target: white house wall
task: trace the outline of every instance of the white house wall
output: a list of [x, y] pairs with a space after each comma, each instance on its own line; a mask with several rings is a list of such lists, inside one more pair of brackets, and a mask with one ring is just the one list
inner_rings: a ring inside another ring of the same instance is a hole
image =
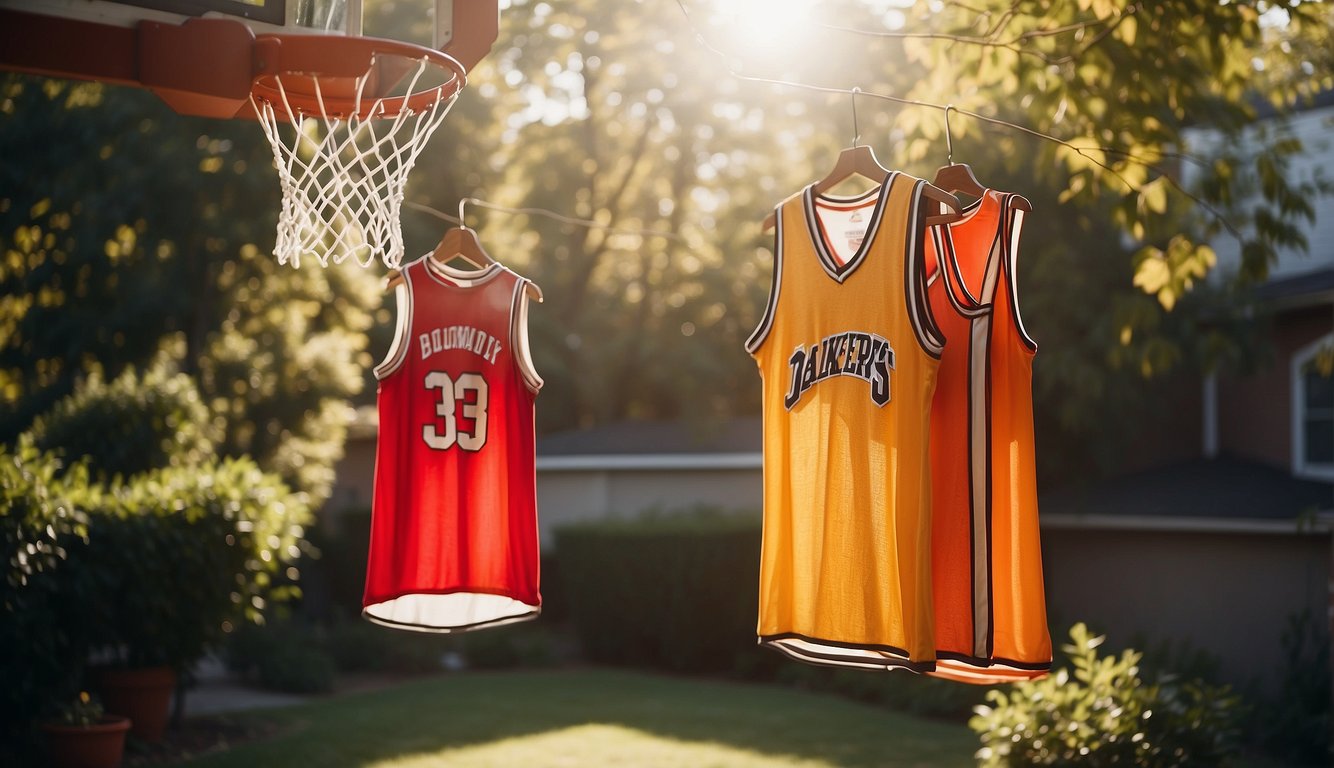
[[759, 517], [762, 500], [762, 475], [759, 468], [689, 469], [656, 470], [652, 469], [544, 469], [540, 461], [537, 476], [538, 509], [540, 541], [544, 549], [553, 547], [555, 529], [561, 525], [612, 518], [630, 519], [654, 510], [668, 512], [703, 506], [732, 510], [749, 510]]
[[[1292, 164], [1289, 175], [1290, 183], [1309, 181], [1319, 168], [1326, 181], [1334, 181], [1334, 106], [1297, 113], [1289, 118], [1286, 133], [1301, 140], [1304, 150], [1303, 156]], [[1291, 248], [1280, 248], [1277, 262], [1270, 267], [1269, 279], [1282, 278], [1334, 267], [1334, 196], [1315, 199], [1316, 219], [1314, 223], [1302, 222], [1301, 228], [1308, 239], [1308, 251]], [[1216, 280], [1236, 274], [1240, 261], [1240, 246], [1236, 238], [1224, 232], [1210, 241], [1218, 256], [1218, 265], [1211, 277]], [[1214, 131], [1192, 131], [1188, 136], [1188, 153], [1208, 159], [1220, 149], [1222, 138]], [[1183, 179], [1189, 189], [1198, 175], [1197, 169], [1188, 161], [1182, 165]], [[1240, 152], [1253, 151], [1257, 145], [1253, 139], [1243, 139], [1239, 145]], [[1279, 124], [1273, 120], [1264, 120], [1260, 125], [1267, 130], [1279, 130]]]

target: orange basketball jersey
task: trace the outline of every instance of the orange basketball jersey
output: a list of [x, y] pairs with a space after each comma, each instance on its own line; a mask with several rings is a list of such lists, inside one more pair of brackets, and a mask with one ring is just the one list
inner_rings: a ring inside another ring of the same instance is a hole
[[932, 559], [937, 665], [933, 675], [959, 681], [986, 684], [1041, 677], [1050, 669], [1052, 652], [1047, 625], [1039, 539], [1033, 432], [1032, 367], [1036, 346], [1022, 327], [1015, 287], [1015, 255], [1024, 211], [1010, 207], [1011, 195], [988, 190], [957, 222], [932, 228], [926, 255], [929, 303], [946, 341], [931, 409], [931, 463], [933, 494]]
[[541, 381], [532, 367], [526, 333], [526, 280], [495, 262], [480, 270], [463, 271], [437, 264], [428, 255], [402, 268], [403, 282], [397, 289], [398, 325], [390, 354], [377, 369], [379, 430], [375, 468], [371, 532], [363, 615], [372, 622], [418, 631], [456, 632], [535, 618], [541, 609], [535, 487], [534, 403]]
[[773, 282], [765, 316], [746, 344], [758, 364], [763, 390], [764, 516], [758, 625], [759, 642], [809, 663], [866, 668], [930, 670], [934, 659], [930, 567], [929, 412], [941, 347], [925, 298], [923, 266], [924, 214], [922, 180], [895, 172], [878, 189], [853, 199], [817, 196], [812, 185], [778, 208]]

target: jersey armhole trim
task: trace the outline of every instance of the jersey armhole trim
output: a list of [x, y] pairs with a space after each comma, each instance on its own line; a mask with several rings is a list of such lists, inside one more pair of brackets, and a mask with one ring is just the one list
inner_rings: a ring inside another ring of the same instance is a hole
[[764, 313], [758, 325], [745, 343], [745, 348], [752, 356], [756, 354], [768, 336], [773, 324], [780, 291], [783, 263], [782, 259], [784, 231], [783, 222], [783, 204], [776, 209], [776, 217], [771, 285]]
[[922, 204], [924, 180], [917, 179], [914, 183], [907, 225], [906, 250], [904, 257], [904, 293], [910, 324], [922, 350], [937, 360], [942, 356], [945, 340], [933, 317], [927, 297], [927, 285], [925, 272], [925, 237], [928, 229], [925, 224], [926, 212]]
[[510, 325], [510, 342], [516, 367], [528, 389], [535, 394], [539, 392], [544, 382], [536, 370], [532, 360], [528, 332], [528, 300], [526, 288], [529, 282], [526, 278], [516, 275]]
[[400, 272], [403, 279], [395, 288], [396, 311], [395, 334], [384, 360], [372, 370], [376, 380], [383, 380], [398, 370], [406, 359], [410, 345], [408, 337], [412, 323], [414, 304], [412, 287], [411, 268], [416, 262], [403, 266]]
[[1015, 328], [1022, 343], [1032, 352], [1037, 352], [1037, 343], [1029, 334], [1023, 323], [1019, 304], [1017, 270], [1017, 253], [1023, 224], [1024, 210], [1019, 208], [1007, 208], [1006, 212], [1004, 265], [1007, 278], [1007, 292]]

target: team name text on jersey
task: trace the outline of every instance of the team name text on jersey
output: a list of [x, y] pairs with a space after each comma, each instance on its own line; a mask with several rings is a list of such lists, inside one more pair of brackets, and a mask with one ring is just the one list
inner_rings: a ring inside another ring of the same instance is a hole
[[894, 351], [887, 340], [879, 335], [860, 332], [844, 332], [828, 336], [808, 348], [803, 345], [797, 347], [789, 360], [790, 370], [790, 388], [784, 399], [785, 406], [789, 411], [798, 403], [802, 395], [817, 383], [829, 378], [842, 375], [855, 377], [870, 383], [870, 395], [873, 402], [882, 407], [890, 400], [890, 372], [894, 367]]
[[461, 349], [468, 350], [486, 359], [489, 363], [494, 364], [502, 347], [499, 340], [472, 326], [454, 325], [437, 328], [419, 334], [420, 355], [423, 360], [433, 354], [446, 350]]

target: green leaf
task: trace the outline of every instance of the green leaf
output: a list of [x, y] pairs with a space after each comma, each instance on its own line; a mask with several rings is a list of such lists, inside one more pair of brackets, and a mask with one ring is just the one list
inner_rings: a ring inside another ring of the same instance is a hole
[[1140, 190], [1141, 198], [1145, 207], [1153, 213], [1162, 214], [1167, 211], [1167, 182], [1165, 178], [1161, 177], [1149, 183], [1142, 186]]

